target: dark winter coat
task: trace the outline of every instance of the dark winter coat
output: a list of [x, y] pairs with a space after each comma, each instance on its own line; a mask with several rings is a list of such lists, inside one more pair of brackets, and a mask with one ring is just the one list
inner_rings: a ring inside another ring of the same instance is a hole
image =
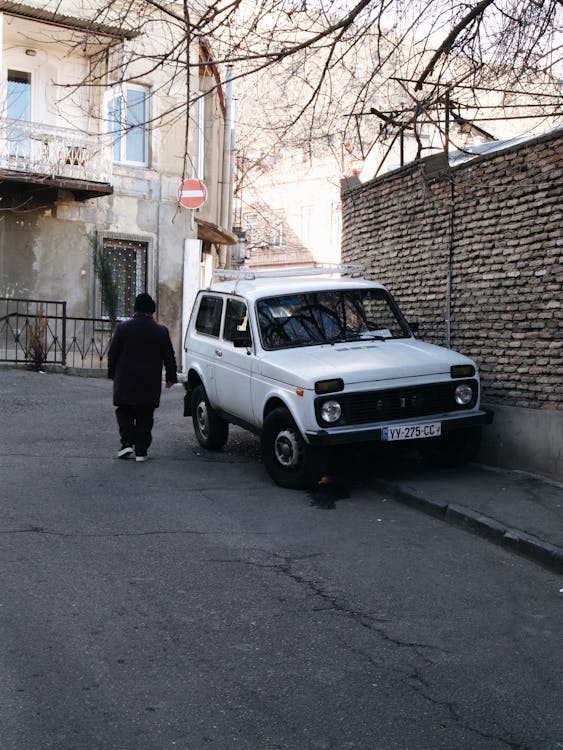
[[148, 315], [138, 314], [132, 318], [117, 325], [108, 352], [108, 377], [114, 380], [113, 401], [115, 406], [126, 405], [159, 407], [162, 379], [162, 368], [165, 367], [166, 382], [177, 383], [177, 367], [173, 348], [168, 330], [164, 325], [159, 324]]

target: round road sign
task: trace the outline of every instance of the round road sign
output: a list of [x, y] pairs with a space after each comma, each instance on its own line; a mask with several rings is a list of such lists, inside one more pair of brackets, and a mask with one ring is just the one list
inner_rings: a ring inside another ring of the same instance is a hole
[[197, 179], [189, 179], [182, 182], [178, 190], [178, 202], [184, 207], [192, 209], [198, 208], [204, 204], [207, 198], [207, 189], [204, 183]]

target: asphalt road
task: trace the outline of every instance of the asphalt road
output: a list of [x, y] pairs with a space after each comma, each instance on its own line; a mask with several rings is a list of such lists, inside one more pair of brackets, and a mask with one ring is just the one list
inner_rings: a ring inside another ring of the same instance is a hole
[[379, 469], [342, 461], [334, 488], [311, 494], [274, 487], [258, 460], [256, 439], [236, 429], [225, 451], [207, 455], [196, 444], [189, 421], [181, 417], [182, 388], [166, 391], [156, 421], [151, 459], [146, 465], [114, 458], [118, 445], [109, 381], [0, 369], [0, 565], [0, 750], [206, 750], [505, 750], [560, 750], [563, 746], [562, 580], [539, 566], [468, 533], [378, 495], [369, 484]]

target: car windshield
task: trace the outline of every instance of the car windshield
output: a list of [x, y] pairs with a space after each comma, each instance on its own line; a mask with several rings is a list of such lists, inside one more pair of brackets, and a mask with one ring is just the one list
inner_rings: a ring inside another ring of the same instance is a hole
[[410, 333], [396, 306], [387, 292], [382, 289], [356, 289], [352, 290], [333, 290], [282, 295], [258, 300], [257, 309], [261, 337], [264, 348], [271, 350], [276, 349], [363, 340], [382, 340], [409, 337]]

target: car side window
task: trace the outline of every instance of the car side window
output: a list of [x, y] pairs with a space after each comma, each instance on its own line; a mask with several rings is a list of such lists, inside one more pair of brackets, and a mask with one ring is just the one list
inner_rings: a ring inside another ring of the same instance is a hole
[[229, 298], [227, 301], [224, 327], [223, 338], [227, 341], [233, 341], [236, 334], [244, 333], [249, 330], [248, 313], [247, 306], [245, 302], [239, 299]]
[[195, 328], [200, 333], [218, 338], [220, 330], [221, 318], [223, 303], [223, 299], [218, 296], [202, 296], [196, 320]]

